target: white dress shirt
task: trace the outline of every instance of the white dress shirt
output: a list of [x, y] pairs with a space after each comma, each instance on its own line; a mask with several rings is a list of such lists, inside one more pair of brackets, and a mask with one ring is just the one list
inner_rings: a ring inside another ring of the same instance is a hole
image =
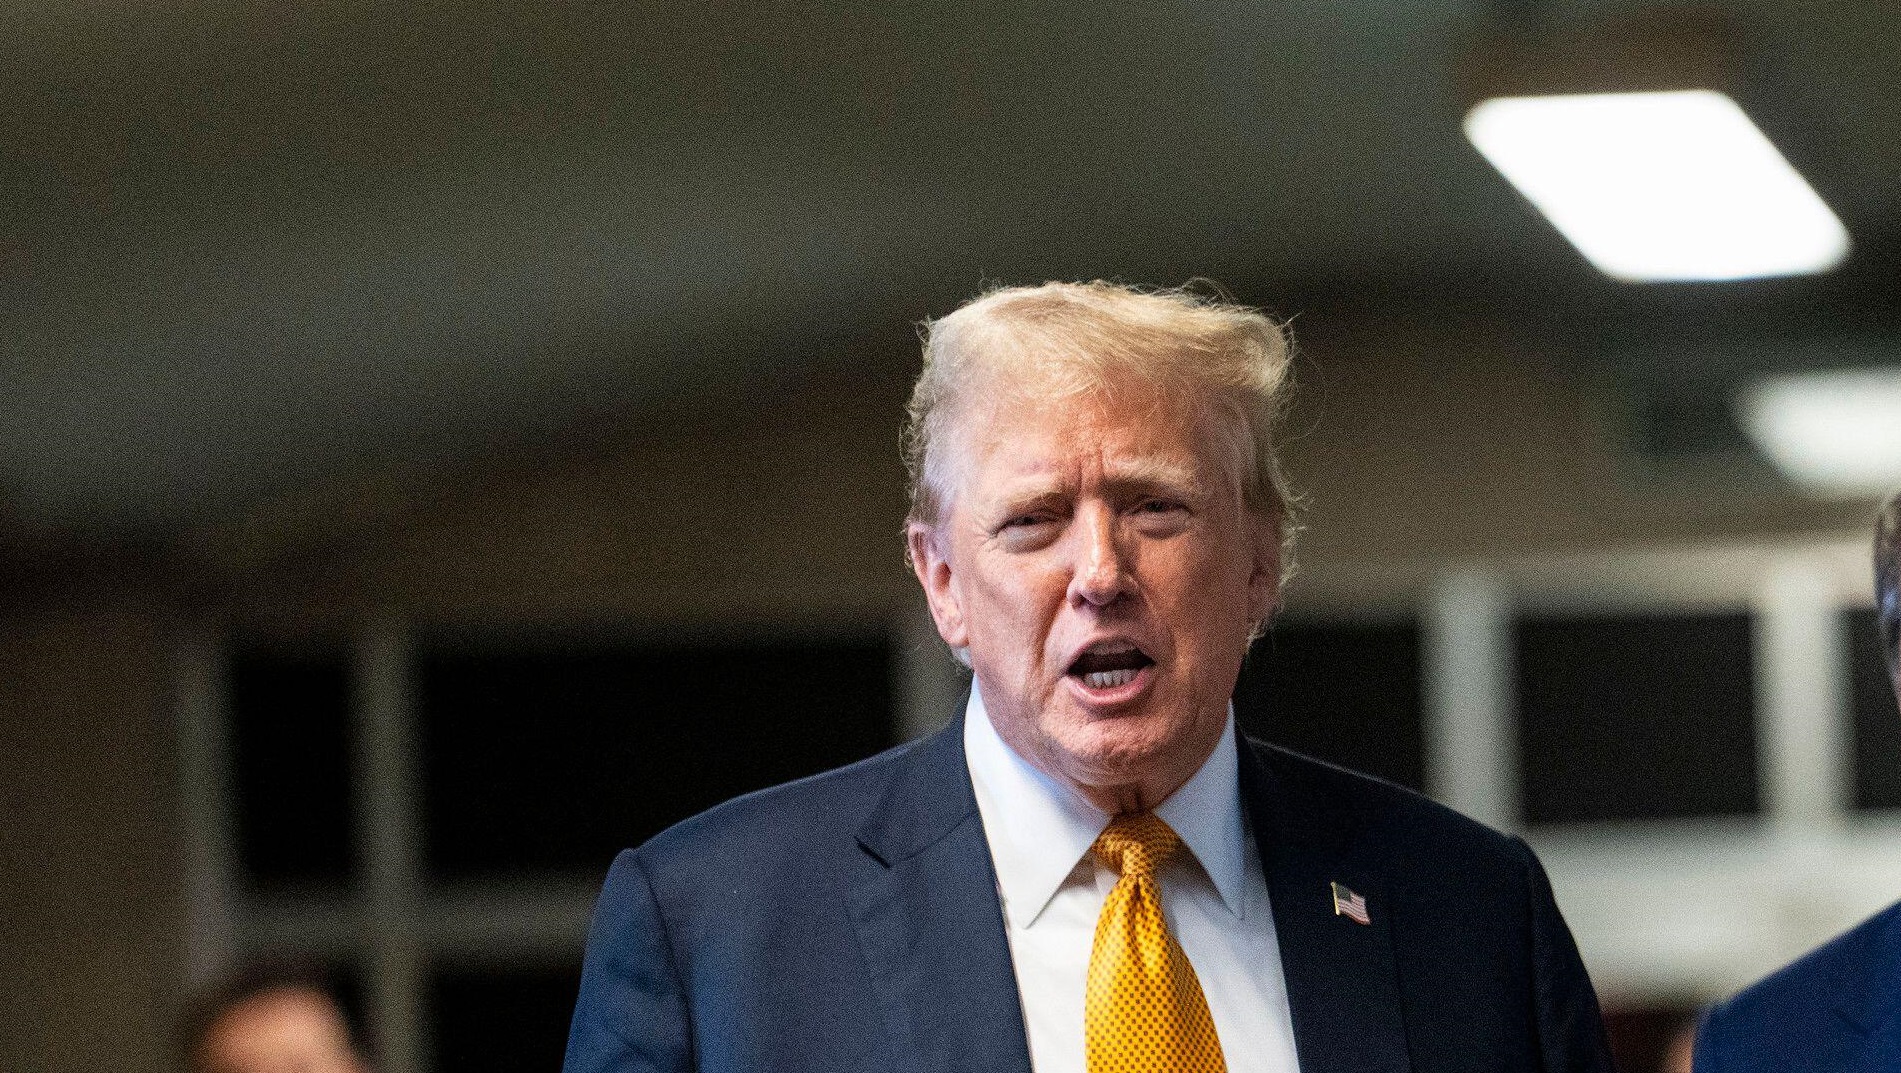
[[[1084, 1073], [1084, 993], [1095, 928], [1105, 897], [1119, 877], [1113, 869], [1099, 867], [1087, 851], [1112, 818], [1019, 757], [997, 736], [974, 682], [965, 721], [964, 744], [980, 813], [996, 872], [1035, 1073]], [[1230, 707], [1227, 729], [1211, 756], [1191, 779], [1154, 810], [1181, 836], [1186, 849], [1162, 873], [1163, 905], [1169, 928], [1186, 953], [1204, 991], [1230, 1073], [1297, 1073], [1298, 1067], [1284, 976], [1263, 870], [1239, 800], [1237, 755]]]

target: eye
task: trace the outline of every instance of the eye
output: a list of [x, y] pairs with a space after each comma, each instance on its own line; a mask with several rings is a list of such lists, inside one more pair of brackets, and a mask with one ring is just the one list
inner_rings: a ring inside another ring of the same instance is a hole
[[1008, 516], [993, 530], [992, 535], [1002, 549], [1014, 552], [1030, 552], [1049, 546], [1061, 531], [1060, 517], [1048, 511], [1032, 511]]
[[1182, 531], [1189, 526], [1193, 513], [1188, 503], [1181, 499], [1164, 496], [1150, 496], [1135, 501], [1125, 516], [1131, 524], [1139, 528], [1141, 532], [1156, 536], [1171, 535]]

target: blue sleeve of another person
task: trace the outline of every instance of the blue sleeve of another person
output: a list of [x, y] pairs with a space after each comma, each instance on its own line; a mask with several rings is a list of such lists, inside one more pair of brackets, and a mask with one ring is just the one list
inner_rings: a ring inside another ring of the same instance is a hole
[[1852, 1073], [1901, 1070], [1901, 907], [1899, 903], [1706, 1012], [1700, 1025], [1694, 1050], [1694, 1073]]

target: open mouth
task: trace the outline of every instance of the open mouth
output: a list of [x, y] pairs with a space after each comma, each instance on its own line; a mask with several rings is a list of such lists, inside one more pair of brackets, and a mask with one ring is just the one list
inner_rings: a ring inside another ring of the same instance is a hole
[[1116, 643], [1088, 649], [1071, 664], [1066, 673], [1078, 679], [1087, 687], [1095, 690], [1112, 689], [1132, 683], [1144, 668], [1153, 665], [1154, 661], [1137, 647], [1126, 643]]

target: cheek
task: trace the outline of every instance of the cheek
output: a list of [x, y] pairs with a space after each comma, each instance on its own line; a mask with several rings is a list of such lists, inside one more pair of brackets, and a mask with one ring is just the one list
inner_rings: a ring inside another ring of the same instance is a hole
[[1164, 584], [1169, 619], [1174, 623], [1181, 645], [1193, 648], [1200, 659], [1226, 658], [1232, 653], [1245, 652], [1246, 636], [1253, 625], [1254, 592], [1250, 583], [1253, 572], [1251, 563], [1229, 553], [1228, 549], [1203, 547], [1181, 558]]
[[[1039, 639], [1047, 627], [1050, 586], [1043, 575], [1031, 570], [975, 571], [975, 576], [967, 575], [967, 604], [971, 627], [998, 648], [997, 642], [1008, 642], [1008, 649], [1032, 657], [1040, 651]], [[1055, 589], [1060, 603], [1061, 587]]]

